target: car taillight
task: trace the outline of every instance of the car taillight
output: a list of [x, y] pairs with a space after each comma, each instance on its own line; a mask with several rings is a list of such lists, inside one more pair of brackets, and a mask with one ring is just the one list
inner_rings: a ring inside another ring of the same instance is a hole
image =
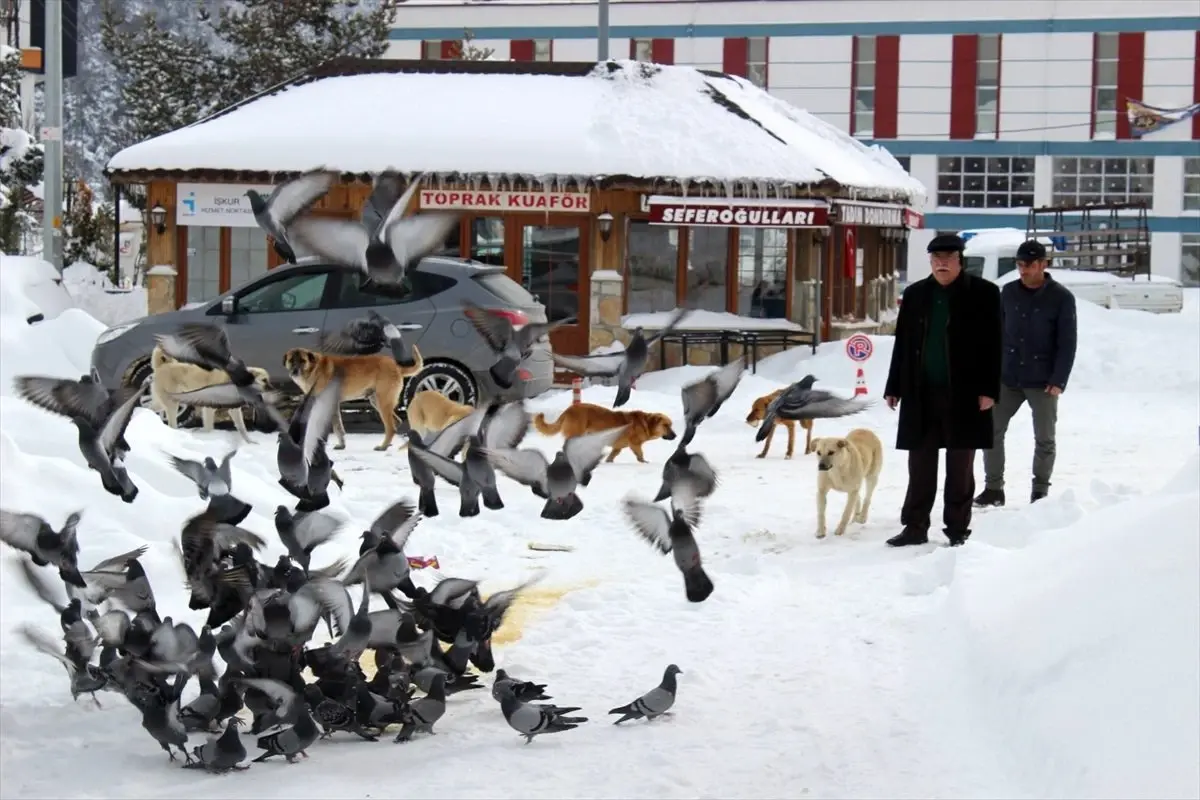
[[491, 312], [496, 315], [508, 319], [513, 326], [520, 326], [529, 323], [529, 318], [522, 312], [509, 309], [492, 309]]

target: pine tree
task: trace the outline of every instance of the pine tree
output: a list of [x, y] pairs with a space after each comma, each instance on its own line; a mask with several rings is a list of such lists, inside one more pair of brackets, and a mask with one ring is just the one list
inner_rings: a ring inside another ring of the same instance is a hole
[[493, 48], [480, 47], [474, 44], [474, 32], [468, 29], [463, 31], [463, 38], [459, 44], [454, 57], [459, 60], [491, 60], [496, 52]]
[[28, 190], [41, 182], [44, 169], [44, 150], [21, 126], [20, 88], [21, 72], [19, 51], [0, 44], [0, 251], [9, 254], [22, 252], [26, 241], [33, 238], [38, 228], [38, 221], [29, 213]]
[[78, 262], [86, 262], [102, 270], [110, 269], [113, 262], [113, 238], [115, 221], [111, 203], [96, 205], [94, 193], [85, 181], [76, 179], [64, 219], [64, 226], [66, 237], [64, 264], [68, 265]]

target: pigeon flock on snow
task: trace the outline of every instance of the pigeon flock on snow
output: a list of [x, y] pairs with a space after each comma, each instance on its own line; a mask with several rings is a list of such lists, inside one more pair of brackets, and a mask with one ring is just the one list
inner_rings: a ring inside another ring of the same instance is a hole
[[[279, 410], [281, 395], [258, 387], [220, 325], [188, 324], [157, 340], [164, 353], [179, 361], [227, 373], [230, 381], [175, 395], [184, 404], [214, 408], [254, 407], [276, 426], [278, 482], [297, 502], [274, 512], [275, 537], [284, 552], [273, 565], [257, 559], [269, 537], [241, 526], [253, 507], [237, 495], [230, 464], [237, 451], [196, 461], [167, 454], [168, 464], [193, 483], [203, 508], [186, 520], [175, 543], [190, 610], [208, 612], [199, 631], [161, 609], [141, 561], [146, 546], [80, 569], [78, 536], [85, 512], [72, 513], [58, 530], [36, 513], [0, 510], [0, 540], [19, 552], [19, 570], [34, 593], [58, 614], [61, 638], [27, 621], [17, 631], [27, 644], [63, 663], [73, 698], [121, 695], [141, 714], [142, 727], [172, 759], [182, 755], [184, 766], [218, 772], [246, 769], [249, 756], [240, 728], [248, 720], [258, 763], [279, 755], [292, 763], [322, 739], [341, 733], [373, 742], [395, 726], [397, 743], [434, 732], [454, 694], [481, 688], [478, 673], [495, 672], [491, 693], [506, 723], [529, 743], [537, 736], [568, 731], [588, 721], [579, 707], [551, 704], [546, 684], [519, 679], [495, 667], [491, 641], [513, 603], [537, 578], [484, 598], [475, 579], [444, 577], [429, 589], [416, 585], [411, 571], [423, 564], [405, 555], [405, 544], [422, 520], [440, 515], [433, 488], [439, 479], [458, 488], [462, 518], [505, 509], [497, 475], [504, 475], [544, 501], [541, 518], [566, 521], [578, 514], [600, 459], [623, 429], [570, 437], [553, 458], [521, 445], [531, 422], [523, 402], [490, 403], [428, 438], [407, 428], [409, 465], [418, 500], [400, 499], [385, 507], [361, 534], [358, 558], [313, 566], [318, 551], [340, 535], [346, 523], [328, 513], [330, 483], [343, 487], [326, 448], [341, 394], [341, 374], [320, 391], [305, 394], [288, 417]], [[305, 215], [337, 178], [320, 169], [280, 185], [267, 199], [249, 192], [256, 219], [273, 237], [281, 256], [295, 261], [295, 245], [377, 280], [401, 281], [407, 267], [438, 247], [455, 219], [444, 215], [403, 216], [419, 178], [402, 192], [396, 175], [379, 176], [372, 199], [379, 220], [373, 224], [318, 219]], [[678, 566], [688, 602], [701, 603], [714, 592], [696, 539], [703, 503], [720, 484], [709, 459], [687, 449], [701, 423], [715, 414], [738, 386], [745, 366], [740, 358], [681, 389], [686, 431], [663, 468], [661, 487], [652, 501], [628, 495], [621, 506], [630, 528]], [[76, 379], [20, 375], [13, 384], [19, 397], [76, 425], [80, 452], [107, 492], [132, 504], [139, 493], [124, 463], [131, 449], [124, 432], [149, 385], [108, 391], [86, 375]], [[519, 381], [516, 368], [555, 324], [514, 326], [504, 317], [474, 306], [463, 309], [497, 358], [492, 373], [503, 386]], [[580, 375], [617, 378], [619, 407], [647, 365], [649, 346], [685, 319], [685, 309], [651, 339], [638, 328], [624, 353], [554, 360]], [[390, 351], [400, 363], [412, 363], [411, 350], [395, 325], [374, 311], [323, 343], [325, 351], [356, 356]], [[778, 420], [845, 416], [866, 406], [812, 389], [811, 375], [772, 402], [758, 438]], [[610, 712], [618, 723], [670, 714], [680, 668], [671, 664], [657, 687]], [[376, 669], [369, 679], [359, 661], [370, 652]], [[185, 705], [183, 691], [194, 681], [199, 693]]]

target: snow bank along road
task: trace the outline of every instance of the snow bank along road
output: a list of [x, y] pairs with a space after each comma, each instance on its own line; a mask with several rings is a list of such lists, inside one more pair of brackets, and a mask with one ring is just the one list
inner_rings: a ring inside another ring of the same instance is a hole
[[[267, 763], [224, 778], [176, 768], [140, 727], [137, 713], [115, 694], [72, 703], [60, 667], [12, 638], [12, 628], [26, 621], [56, 631], [55, 615], [24, 588], [6, 552], [0, 589], [0, 794], [4, 797], [375, 797], [396, 795], [434, 797], [1181, 797], [1198, 795], [1200, 607], [1198, 583], [1200, 339], [1194, 305], [1179, 319], [1081, 307], [1081, 350], [1075, 377], [1061, 404], [1057, 473], [1049, 501], [979, 513], [967, 547], [889, 550], [905, 485], [904, 457], [890, 449], [896, 417], [881, 406], [852, 419], [817, 423], [815, 435], [837, 435], [859, 426], [875, 429], [889, 447], [870, 522], [842, 538], [814, 539], [815, 464], [810, 456], [784, 461], [782, 438], [764, 461], [743, 419], [753, 399], [811, 371], [824, 386], [851, 390], [854, 370], [835, 343], [811, 359], [796, 351], [771, 358], [700, 431], [692, 449], [707, 454], [722, 479], [696, 534], [717, 591], [700, 606], [684, 602], [677, 570], [630, 532], [617, 507], [628, 493], [651, 497], [672, 442], [652, 443], [643, 466], [627, 454], [598, 469], [581, 514], [566, 524], [538, 519], [541, 500], [502, 478], [505, 510], [460, 520], [455, 489], [438, 486], [442, 516], [422, 522], [407, 546], [409, 555], [437, 555], [442, 574], [483, 579], [485, 593], [546, 569], [546, 585], [571, 589], [555, 606], [529, 616], [518, 640], [497, 650], [498, 666], [548, 685], [556, 703], [582, 706], [593, 722], [524, 747], [485, 690], [454, 695], [436, 735], [405, 744], [321, 741], [299, 765]], [[164, 454], [223, 456], [233, 438], [167, 429], [149, 412], [137, 412], [129, 430], [129, 465], [142, 492], [132, 506], [106, 494], [82, 465], [71, 426], [11, 396], [16, 374], [80, 375], [101, 325], [77, 309], [30, 328], [17, 314], [27, 302], [7, 286], [0, 322], [0, 506], [42, 514], [55, 526], [81, 508], [82, 565], [148, 543], [144, 563], [165, 613], [200, 627], [201, 613], [188, 611], [172, 540], [201, 503]], [[350, 437], [347, 451], [331, 452], [347, 485], [330, 510], [350, 520], [338, 540], [316, 552], [314, 566], [357, 553], [357, 533], [387, 502], [414, 494], [403, 452], [374, 453], [375, 436]], [[271, 532], [274, 507], [292, 501], [276, 484], [274, 439], [260, 435], [234, 458], [235, 492], [255, 507], [244, 526], [268, 536], [267, 564], [283, 551]], [[654, 685], [670, 661], [683, 668], [674, 719], [613, 728], [604, 713]], [[629, 406], [679, 416], [679, 386], [705, 370], [686, 368], [643, 376]], [[1009, 483], [1022, 488], [1033, 448], [1029, 418], [1023, 414], [1009, 430]], [[891, 340], [878, 337], [866, 377], [874, 394], [882, 389]], [[553, 416], [570, 402], [569, 393], [554, 393], [529, 404]], [[610, 405], [613, 389], [587, 388], [583, 400]], [[531, 432], [525, 444], [552, 452], [561, 442]], [[529, 541], [570, 545], [574, 552], [531, 552]], [[828, 509], [835, 522], [844, 497], [835, 494]]]

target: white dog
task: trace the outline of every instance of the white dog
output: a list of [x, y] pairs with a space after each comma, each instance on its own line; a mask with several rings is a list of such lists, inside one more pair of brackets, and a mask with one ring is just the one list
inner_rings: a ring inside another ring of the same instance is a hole
[[[834, 533], [839, 536], [844, 534], [852, 514], [856, 523], [867, 522], [869, 508], [883, 463], [883, 446], [877, 435], [868, 429], [854, 429], [844, 438], [826, 437], [813, 439], [811, 449], [818, 457], [818, 477], [817, 508], [818, 522], [817, 539], [826, 537], [826, 514], [827, 496], [830, 490], [847, 493], [848, 497], [841, 519]], [[863, 492], [864, 483], [866, 488], [865, 498]]]
[[[229, 382], [228, 374], [220, 370], [206, 370], [197, 366], [177, 361], [167, 355], [157, 345], [153, 350], [151, 362], [153, 373], [151, 396], [156, 407], [164, 412], [168, 426], [177, 429], [180, 404], [170, 395], [179, 394], [209, 386]], [[232, 408], [228, 413], [236, 429], [247, 443], [254, 444], [247, 431], [241, 408]], [[209, 408], [199, 408], [204, 430], [210, 432], [214, 429], [217, 409]], [[266, 389], [269, 378], [267, 371], [257, 367], [248, 367], [260, 389]]]

